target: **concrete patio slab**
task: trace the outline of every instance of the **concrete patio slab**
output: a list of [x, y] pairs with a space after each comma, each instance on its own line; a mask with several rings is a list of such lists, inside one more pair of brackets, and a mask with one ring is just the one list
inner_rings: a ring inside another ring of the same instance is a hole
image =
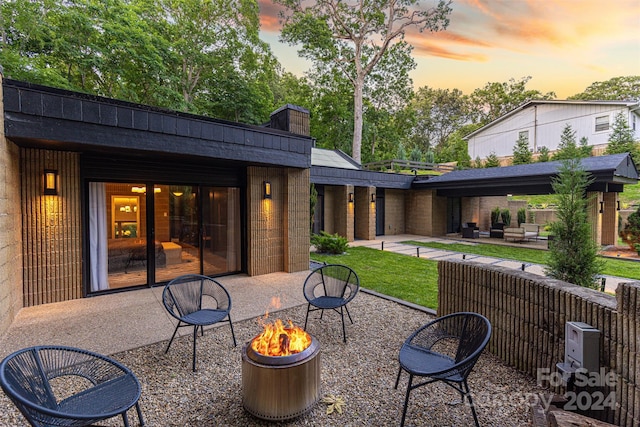
[[[82, 348], [107, 355], [167, 340], [172, 336], [176, 322], [166, 311], [162, 303], [162, 287], [129, 291], [25, 308], [19, 312], [6, 334], [0, 337], [0, 359], [16, 350], [33, 345], [63, 345]], [[230, 293], [232, 304], [232, 322], [263, 316], [267, 311], [273, 312], [306, 304], [302, 291], [303, 283], [309, 272], [304, 271], [296, 273], [276, 273], [255, 277], [236, 275], [216, 278]], [[180, 328], [179, 335], [191, 334], [192, 328]], [[279, 306], [272, 301], [274, 297], [279, 297]], [[210, 327], [226, 326], [224, 322]]]

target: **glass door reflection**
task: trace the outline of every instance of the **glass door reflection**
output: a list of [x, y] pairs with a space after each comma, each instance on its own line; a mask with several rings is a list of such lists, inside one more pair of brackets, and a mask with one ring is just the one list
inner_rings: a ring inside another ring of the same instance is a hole
[[200, 274], [200, 250], [199, 213], [197, 187], [193, 186], [157, 185], [164, 190], [154, 195], [155, 213], [154, 217], [155, 223], [155, 238], [163, 248], [165, 263], [156, 263], [155, 274], [155, 283], [162, 283], [184, 274]]

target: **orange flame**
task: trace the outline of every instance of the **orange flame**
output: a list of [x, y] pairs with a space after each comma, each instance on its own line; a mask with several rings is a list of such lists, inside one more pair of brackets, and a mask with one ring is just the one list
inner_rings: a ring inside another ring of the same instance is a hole
[[301, 352], [307, 348], [311, 343], [311, 339], [310, 335], [300, 328], [296, 326], [290, 321], [288, 321], [288, 327], [284, 326], [282, 321], [278, 319], [274, 323], [264, 324], [264, 331], [252, 340], [251, 346], [254, 351], [263, 355], [272, 356], [285, 356]]
[[[265, 323], [269, 316], [269, 311], [267, 310], [264, 317], [259, 319], [260, 324], [264, 327], [263, 332], [252, 340], [251, 346], [254, 351], [260, 354], [268, 356], [286, 356], [302, 352], [311, 344], [311, 336], [302, 329], [294, 325], [290, 319], [288, 322], [288, 327], [284, 326], [283, 322], [279, 319], [272, 323]], [[280, 297], [272, 297], [270, 307], [277, 309], [281, 308]]]

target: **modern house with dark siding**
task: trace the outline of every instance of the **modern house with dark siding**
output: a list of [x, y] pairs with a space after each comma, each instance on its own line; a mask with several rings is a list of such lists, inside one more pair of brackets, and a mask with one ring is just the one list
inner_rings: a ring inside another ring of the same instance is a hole
[[[459, 232], [461, 223], [472, 221], [488, 230], [489, 211], [497, 205], [507, 205], [507, 194], [537, 194], [547, 191], [558, 164], [456, 171], [438, 177], [367, 171], [342, 152], [315, 148], [309, 133], [309, 114], [304, 108], [288, 105], [274, 112], [268, 126], [251, 126], [5, 79], [0, 86], [0, 227], [0, 333], [6, 330], [21, 308], [137, 288], [160, 285], [183, 273], [196, 273], [214, 276], [242, 273], [252, 276], [278, 272], [294, 272], [308, 270], [310, 230], [337, 233], [350, 239], [373, 239], [380, 235], [409, 234], [436, 236]], [[585, 160], [584, 166], [595, 175], [589, 212], [598, 243], [609, 244], [617, 235], [617, 199], [625, 184], [638, 181], [638, 172], [628, 154]], [[313, 223], [310, 224], [310, 183], [319, 193]]]

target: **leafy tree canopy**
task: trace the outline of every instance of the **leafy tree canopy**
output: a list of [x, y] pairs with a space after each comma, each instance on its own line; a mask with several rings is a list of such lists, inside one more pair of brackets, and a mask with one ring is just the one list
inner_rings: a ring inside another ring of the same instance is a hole
[[259, 10], [255, 0], [111, 0], [107, 2], [96, 0], [43, 1], [7, 0], [0, 4], [0, 60], [8, 77], [125, 100], [252, 123], [262, 123], [268, 118], [273, 106], [270, 82], [274, 80], [277, 64], [267, 45], [258, 38]]
[[415, 119], [410, 134], [411, 144], [424, 152], [429, 149], [441, 150], [449, 137], [457, 130], [461, 128], [470, 121], [470, 117], [467, 97], [459, 89], [433, 89], [426, 86], [419, 89], [408, 107]]
[[586, 88], [584, 92], [572, 96], [567, 99], [576, 100], [607, 100], [630, 101], [640, 101], [640, 75], [634, 76], [625, 76], [617, 77], [601, 82], [595, 82]]
[[470, 100], [473, 110], [473, 115], [475, 122], [486, 124], [514, 109], [525, 102], [532, 100], [541, 99], [547, 100], [556, 98], [555, 92], [549, 92], [545, 94], [537, 90], [526, 89], [527, 84], [531, 79], [530, 75], [519, 80], [511, 79], [507, 82], [500, 83], [496, 82], [488, 83], [482, 88], [474, 90], [470, 96]]
[[[362, 1], [318, 0], [308, 3], [297, 0], [276, 0], [285, 10], [281, 39], [289, 43], [301, 45], [300, 55], [313, 60], [316, 68], [329, 67], [343, 75], [353, 87], [353, 135], [351, 155], [357, 162], [361, 161], [363, 125], [364, 91], [367, 86], [379, 89], [387, 86], [383, 82], [396, 80], [394, 70], [404, 70], [413, 68], [410, 46], [404, 41], [404, 34], [407, 28], [416, 28], [420, 30], [440, 31], [446, 28], [451, 10], [449, 1], [441, 0], [434, 8], [419, 9], [417, 0], [372, 0]], [[379, 72], [377, 80], [375, 71]], [[391, 92], [385, 91], [390, 96]]]

